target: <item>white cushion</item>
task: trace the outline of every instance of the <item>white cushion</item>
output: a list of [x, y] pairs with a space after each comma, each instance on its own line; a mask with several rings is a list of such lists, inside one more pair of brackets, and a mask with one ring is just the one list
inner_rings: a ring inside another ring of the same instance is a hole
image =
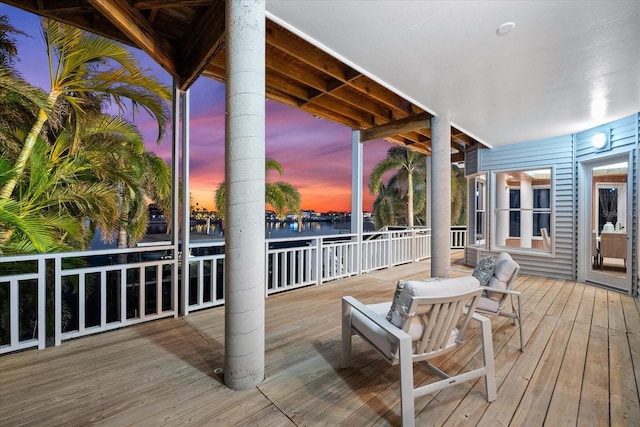
[[[370, 342], [384, 354], [385, 354], [392, 358], [397, 348], [390, 340], [387, 332], [357, 310], [352, 310], [352, 327], [357, 330], [360, 334]], [[372, 304], [366, 306], [379, 315], [382, 320], [389, 310], [391, 303], [385, 302], [386, 303]]]
[[[489, 282], [488, 286], [495, 289], [506, 290], [509, 284], [509, 281], [518, 267], [518, 265], [511, 257], [508, 253], [502, 252], [496, 259], [496, 265], [494, 271], [494, 275]], [[487, 291], [487, 297], [495, 301], [501, 301], [507, 294]]]

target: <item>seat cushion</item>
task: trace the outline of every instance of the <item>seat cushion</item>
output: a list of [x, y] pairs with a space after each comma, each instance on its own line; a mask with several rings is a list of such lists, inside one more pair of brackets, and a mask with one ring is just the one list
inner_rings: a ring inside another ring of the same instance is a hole
[[488, 256], [481, 259], [476, 266], [472, 274], [472, 276], [476, 277], [480, 283], [481, 286], [488, 286], [489, 282], [492, 277], [494, 273], [495, 265], [495, 261], [492, 256]]
[[[390, 358], [393, 358], [397, 347], [390, 341], [388, 333], [383, 329], [374, 323], [360, 312], [356, 310], [352, 310], [352, 327], [357, 330], [360, 335], [371, 343], [375, 347]], [[367, 307], [383, 318], [389, 310], [390, 306], [389, 302], [367, 305]]]

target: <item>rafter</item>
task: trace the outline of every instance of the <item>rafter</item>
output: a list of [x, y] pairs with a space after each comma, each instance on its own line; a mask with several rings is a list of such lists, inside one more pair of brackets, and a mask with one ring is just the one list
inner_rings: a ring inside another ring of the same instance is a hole
[[195, 26], [195, 30], [189, 33], [189, 37], [183, 42], [181, 67], [181, 78], [180, 90], [186, 90], [196, 80], [211, 59], [224, 45], [225, 23], [225, 5], [223, 0], [216, 0], [198, 20]]
[[181, 79], [179, 73], [176, 67], [174, 51], [172, 45], [157, 33], [140, 12], [132, 7], [124, 0], [88, 0], [88, 2], [107, 18], [116, 27], [125, 34], [138, 46], [142, 49], [176, 79]]
[[382, 139], [394, 135], [402, 134], [408, 132], [419, 129], [427, 128], [431, 126], [430, 121], [431, 115], [427, 113], [423, 113], [419, 115], [391, 122], [365, 130], [360, 132], [360, 141], [363, 142], [369, 141], [377, 139]]

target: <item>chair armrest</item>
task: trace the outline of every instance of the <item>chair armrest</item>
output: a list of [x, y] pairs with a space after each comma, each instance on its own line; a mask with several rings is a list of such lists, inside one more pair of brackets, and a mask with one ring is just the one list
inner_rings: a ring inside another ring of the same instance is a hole
[[501, 293], [505, 294], [521, 296], [521, 292], [513, 290], [504, 289], [500, 289], [487, 286], [480, 286], [483, 290], [491, 292]]
[[490, 322], [490, 320], [486, 317], [476, 312], [474, 312], [472, 316], [472, 319], [480, 322], [481, 323], [486, 322]]
[[471, 275], [473, 271], [471, 270], [457, 269], [449, 267], [445, 269], [445, 278], [449, 278], [449, 273], [452, 272], [461, 273], [467, 275]]
[[344, 304], [350, 305], [352, 309], [358, 311], [378, 326], [393, 336], [400, 342], [400, 340], [405, 339], [411, 340], [411, 336], [401, 329], [389, 322], [386, 318], [381, 316], [351, 296], [344, 296], [342, 299]]

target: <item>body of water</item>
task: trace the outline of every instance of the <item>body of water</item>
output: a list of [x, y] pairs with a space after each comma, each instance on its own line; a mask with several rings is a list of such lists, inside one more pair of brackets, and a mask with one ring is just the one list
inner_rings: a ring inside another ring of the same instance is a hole
[[[265, 238], [270, 239], [329, 235], [350, 233], [350, 222], [304, 222], [300, 225], [296, 222], [285, 222], [267, 221], [265, 224]], [[191, 235], [199, 240], [208, 239], [207, 235], [212, 239], [223, 239], [224, 235], [217, 224], [211, 224], [208, 229], [206, 224], [202, 224], [196, 224], [191, 226]], [[117, 247], [116, 242], [110, 243], [106, 243], [101, 240], [101, 234], [99, 229], [91, 242], [90, 249], [94, 250], [113, 249]], [[166, 226], [151, 225], [149, 228], [150, 235], [154, 238], [148, 240], [157, 240], [162, 235], [166, 235], [166, 240], [170, 240], [170, 236], [165, 234]], [[368, 222], [364, 222], [364, 231], [375, 231], [374, 223]]]

